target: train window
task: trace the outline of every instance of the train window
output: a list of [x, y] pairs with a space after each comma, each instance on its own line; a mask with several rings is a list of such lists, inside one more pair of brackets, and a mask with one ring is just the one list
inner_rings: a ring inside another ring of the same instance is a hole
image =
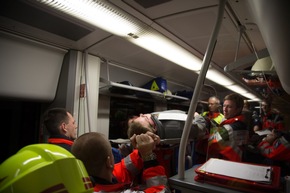
[[39, 119], [41, 111], [41, 103], [31, 102], [17, 101], [1, 99], [0, 102], [0, 118], [2, 130], [0, 140], [0, 163], [9, 157], [14, 154], [20, 149], [25, 146], [29, 144], [38, 143], [40, 140], [40, 129], [39, 131], [40, 120]]
[[[175, 103], [168, 103], [167, 106], [168, 110], [181, 110], [187, 112], [188, 112], [189, 108], [189, 105], [183, 105]], [[199, 102], [197, 105], [196, 109], [196, 113], [197, 112], [200, 114], [207, 110], [208, 110], [208, 109], [207, 105], [204, 104]]]
[[136, 115], [138, 115], [141, 113], [150, 113], [154, 111], [154, 102], [142, 100], [123, 98], [111, 97], [110, 106], [110, 113], [109, 134], [109, 138], [112, 139], [122, 138], [126, 139], [127, 137], [127, 124], [126, 124], [128, 117]]
[[181, 110], [187, 112], [188, 112], [189, 108], [189, 106], [187, 105], [182, 105], [174, 103], [168, 103], [167, 105], [167, 109], [170, 110]]

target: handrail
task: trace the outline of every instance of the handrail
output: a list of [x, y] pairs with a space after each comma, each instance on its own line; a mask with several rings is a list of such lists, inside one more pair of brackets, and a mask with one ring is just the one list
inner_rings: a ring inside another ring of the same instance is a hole
[[195, 111], [199, 97], [205, 78], [215, 46], [219, 30], [223, 19], [223, 15], [225, 7], [226, 1], [228, 0], [220, 0], [220, 1], [217, 20], [210, 40], [204, 57], [203, 60], [201, 71], [197, 80], [195, 88], [192, 99], [190, 105], [188, 115], [185, 124], [181, 139], [180, 147], [179, 148], [178, 169], [178, 178], [180, 179], [184, 179], [185, 161], [185, 154], [187, 141], [194, 116]]

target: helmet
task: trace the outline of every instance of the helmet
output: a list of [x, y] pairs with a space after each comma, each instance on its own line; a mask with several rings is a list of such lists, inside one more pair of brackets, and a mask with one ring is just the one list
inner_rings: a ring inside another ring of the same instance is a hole
[[274, 64], [273, 65], [272, 61], [270, 57], [266, 57], [264, 58], [258, 59], [252, 67], [252, 69], [250, 70], [255, 71], [275, 71]]
[[25, 147], [20, 150], [14, 155], [5, 160], [0, 166], [0, 193], [24, 192], [35, 193], [41, 192], [50, 193], [56, 192], [79, 193], [86, 193], [93, 192], [93, 186], [82, 162], [74, 157], [70, 152], [59, 146], [51, 144], [33, 144]]

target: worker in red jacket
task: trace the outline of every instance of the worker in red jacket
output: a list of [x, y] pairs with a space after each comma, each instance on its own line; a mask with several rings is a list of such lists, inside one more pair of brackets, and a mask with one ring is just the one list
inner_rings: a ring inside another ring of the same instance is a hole
[[[138, 191], [151, 193], [156, 192], [169, 192], [167, 185], [167, 179], [164, 167], [159, 164], [156, 159], [156, 155], [152, 152], [156, 145], [160, 142], [160, 138], [156, 135], [150, 132], [138, 135], [134, 135], [131, 139], [133, 146], [137, 148], [119, 163], [114, 164], [114, 157], [112, 154], [110, 142], [104, 135], [96, 132], [90, 132], [82, 135], [75, 141], [72, 147], [72, 153], [83, 162], [94, 185], [94, 192], [134, 192]], [[141, 171], [142, 180], [136, 178]]]
[[269, 98], [268, 100], [264, 100], [261, 102], [262, 114], [260, 123], [258, 123], [254, 126], [253, 130], [256, 131], [268, 129], [270, 130], [274, 129], [280, 131], [281, 131], [285, 130], [284, 121], [282, 114], [277, 110], [272, 108], [271, 101]]
[[57, 145], [62, 147], [69, 151], [71, 151], [71, 147], [74, 141], [77, 136], [77, 124], [74, 118], [70, 112], [63, 108], [51, 108], [44, 113], [43, 118], [43, 126], [47, 131], [49, 135], [48, 142], [48, 143]]
[[227, 160], [236, 161], [242, 161], [242, 146], [248, 143], [249, 134], [242, 112], [244, 102], [242, 97], [239, 94], [233, 93], [228, 95], [224, 98], [223, 109], [224, 119], [219, 125], [213, 126], [210, 130], [209, 138], [208, 143], [208, 154], [209, 158], [219, 158]]
[[281, 170], [281, 177], [288, 176], [290, 175], [290, 135], [289, 131], [287, 132], [273, 130], [271, 134], [269, 134], [265, 137], [263, 139], [259, 144], [257, 147], [259, 151], [264, 158], [261, 163], [263, 164], [280, 166]]
[[280, 132], [276, 130], [273, 130], [271, 134], [269, 134], [262, 140], [258, 146], [263, 156], [264, 156], [273, 160], [290, 162], [290, 133], [288, 132]]

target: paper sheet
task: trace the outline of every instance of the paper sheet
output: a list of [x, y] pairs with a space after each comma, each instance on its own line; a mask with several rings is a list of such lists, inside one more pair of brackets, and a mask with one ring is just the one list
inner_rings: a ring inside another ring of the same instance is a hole
[[268, 129], [266, 129], [264, 130], [256, 131], [254, 132], [260, 136], [269, 134], [273, 133]]
[[242, 163], [223, 160], [219, 159], [212, 158], [209, 160], [198, 169], [201, 171], [207, 172], [209, 173], [227, 176], [242, 179], [259, 182], [263, 182], [270, 183], [271, 181], [272, 166], [264, 166], [254, 165]]

